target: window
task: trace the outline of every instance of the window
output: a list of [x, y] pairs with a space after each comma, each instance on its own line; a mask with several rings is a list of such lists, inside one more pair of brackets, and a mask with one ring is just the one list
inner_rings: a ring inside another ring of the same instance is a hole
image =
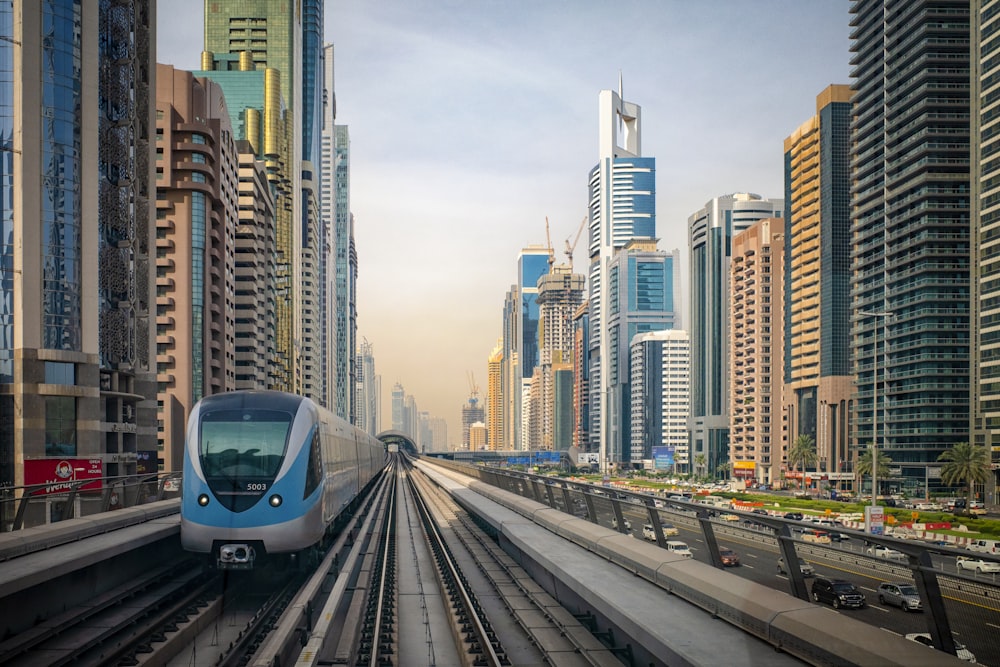
[[67, 363], [46, 361], [44, 364], [44, 383], [49, 384], [76, 385], [74, 363]]
[[75, 397], [59, 396], [45, 396], [45, 456], [75, 456], [77, 452], [76, 439], [76, 401]]

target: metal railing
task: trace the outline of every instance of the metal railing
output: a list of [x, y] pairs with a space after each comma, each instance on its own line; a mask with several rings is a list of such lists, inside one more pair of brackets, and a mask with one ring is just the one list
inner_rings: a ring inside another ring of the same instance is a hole
[[[31, 506], [57, 504], [59, 511], [48, 515], [45, 523], [53, 523], [76, 517], [77, 498], [86, 499], [87, 503], [81, 505], [81, 516], [88, 516], [180, 496], [182, 474], [178, 472], [161, 472], [138, 475], [110, 476], [60, 482], [58, 491], [53, 491], [53, 484], [38, 484], [22, 486], [9, 486], [0, 488], [0, 532], [11, 532], [23, 529]], [[84, 488], [100, 483], [100, 488]]]

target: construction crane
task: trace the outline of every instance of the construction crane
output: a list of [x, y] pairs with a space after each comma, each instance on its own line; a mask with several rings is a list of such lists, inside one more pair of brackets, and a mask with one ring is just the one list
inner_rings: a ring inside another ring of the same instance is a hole
[[474, 376], [472, 371], [467, 371], [467, 373], [470, 389], [470, 395], [469, 402], [473, 407], [478, 403], [479, 393], [479, 387], [474, 380]]
[[552, 273], [552, 266], [555, 260], [554, 257], [554, 249], [551, 240], [550, 231], [549, 220], [547, 216], [545, 216], [546, 225], [546, 229], [547, 247], [549, 255], [548, 261], [548, 265], [549, 273]]
[[588, 215], [584, 215], [575, 238], [571, 244], [568, 237], [566, 240], [566, 247], [565, 252], [569, 265], [572, 269], [574, 261], [574, 254], [575, 248], [579, 241], [583, 232], [589, 216]]

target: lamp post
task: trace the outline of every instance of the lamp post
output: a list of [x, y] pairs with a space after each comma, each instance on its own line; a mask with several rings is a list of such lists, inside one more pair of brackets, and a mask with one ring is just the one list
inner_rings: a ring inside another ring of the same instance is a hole
[[[873, 425], [872, 448], [872, 495], [871, 506], [877, 506], [877, 492], [878, 442], [877, 438], [878, 424], [878, 393], [877, 389], [878, 381], [878, 341], [876, 333], [873, 358]], [[888, 318], [894, 315], [894, 311], [857, 311], [861, 315], [882, 318], [883, 353], [882, 390], [882, 401], [884, 409], [887, 390], [885, 377], [887, 373], [887, 351], [888, 347], [887, 332], [887, 324]], [[885, 439], [885, 423], [886, 419], [882, 419], [883, 439]]]

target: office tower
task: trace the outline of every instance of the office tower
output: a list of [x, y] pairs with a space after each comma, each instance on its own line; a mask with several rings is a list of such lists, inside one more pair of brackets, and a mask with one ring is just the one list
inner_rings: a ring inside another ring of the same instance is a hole
[[502, 449], [504, 414], [503, 408], [504, 386], [503, 362], [504, 354], [502, 339], [500, 339], [489, 355], [488, 362], [486, 411], [487, 435], [487, 441], [488, 449], [493, 450]]
[[[607, 441], [614, 460], [623, 466], [631, 464], [631, 413], [629, 344], [637, 334], [673, 328], [676, 293], [680, 286], [674, 284], [675, 267], [679, 260], [679, 250], [668, 253], [656, 249], [656, 240], [637, 238], [630, 241], [614, 255], [606, 270], [609, 288], [607, 294], [610, 316], [605, 319], [608, 342], [608, 354], [601, 370], [607, 372], [610, 389], [609, 406], [614, 418]], [[591, 395], [591, 415], [597, 411], [599, 397]]]
[[1000, 233], [1000, 204], [995, 202], [992, 186], [1000, 173], [1000, 143], [994, 140], [1000, 123], [992, 117], [1000, 95], [1000, 90], [992, 85], [1000, 69], [1000, 42], [996, 39], [1000, 31], [1000, 22], [996, 19], [1000, 6], [999, 0], [973, 0], [971, 13], [973, 52], [979, 56], [972, 61], [971, 127], [973, 144], [976, 148], [971, 165], [972, 277], [971, 321], [970, 390], [971, 410], [970, 443], [988, 448], [994, 469], [986, 489], [985, 498], [996, 504], [997, 471], [1000, 467], [1000, 364], [995, 363], [1000, 335], [1000, 323], [994, 322], [993, 307], [1000, 296], [1000, 281], [995, 270], [1000, 264], [1000, 250], [989, 241]]
[[380, 431], [380, 414], [381, 376], [377, 375], [375, 369], [374, 346], [363, 338], [359, 348], [359, 359], [358, 363], [359, 373], [356, 420], [357, 426], [375, 437]]
[[221, 87], [211, 81], [161, 63], [156, 69], [156, 175], [157, 179], [156, 268], [157, 363], [160, 389], [157, 396], [162, 422], [159, 445], [167, 469], [180, 470], [188, 416], [195, 403], [204, 396], [233, 390], [236, 385], [236, 235], [239, 201], [239, 157]]
[[727, 343], [730, 339], [729, 312], [729, 276], [732, 238], [762, 218], [781, 217], [785, 205], [782, 199], [764, 199], [754, 193], [735, 193], [714, 198], [688, 218], [690, 258], [691, 320], [688, 325], [691, 343], [691, 376], [692, 382], [689, 453], [692, 468], [686, 471], [712, 475], [726, 462], [729, 451], [729, 395], [727, 365], [728, 355]]
[[654, 459], [657, 469], [673, 470], [686, 465], [688, 440], [687, 423], [690, 401], [690, 346], [687, 331], [675, 329], [642, 333], [633, 338], [630, 348], [630, 416], [631, 422], [630, 459], [634, 462]]
[[599, 451], [602, 471], [622, 463], [622, 424], [627, 431], [628, 410], [622, 412], [623, 390], [628, 380], [618, 374], [622, 369], [614, 355], [618, 344], [627, 349], [629, 340], [613, 341], [609, 322], [612, 316], [612, 291], [606, 283], [609, 267], [618, 251], [635, 238], [655, 239], [655, 159], [641, 157], [641, 108], [636, 104], [623, 100], [620, 93], [604, 89], [599, 95], [599, 162], [589, 173], [589, 291], [590, 314], [589, 358], [590, 398], [590, 449]]
[[568, 411], [566, 415], [556, 412], [556, 398], [555, 373], [561, 369], [572, 369], [573, 345], [573, 315], [582, 302], [585, 289], [585, 276], [573, 273], [570, 265], [556, 264], [538, 280], [537, 304], [539, 308], [539, 329], [540, 361], [538, 377], [539, 400], [538, 404], [539, 438], [533, 448], [566, 450], [572, 444], [570, 428], [562, 427], [562, 439], [557, 442], [555, 438], [555, 422], [567, 419], [572, 422], [572, 400], [560, 402], [562, 409]]
[[[153, 269], [149, 246], [153, 229], [151, 135], [153, 123], [150, 87], [155, 85], [154, 55], [155, 13], [151, 1], [131, 0], [110, 5], [92, 0], [54, 0], [47, 2], [8, 2], [0, 5], [0, 100], [0, 133], [3, 209], [0, 213], [0, 427], [0, 485], [34, 484], [52, 478], [51, 457], [65, 458], [93, 473], [109, 476], [135, 474], [137, 453], [156, 454], [155, 360], [150, 297]], [[46, 523], [47, 502], [30, 506], [25, 525]], [[91, 498], [81, 498], [79, 512], [91, 512]]]
[[419, 410], [414, 396], [408, 394], [404, 397], [403, 404], [404, 426], [404, 433], [406, 434], [416, 442], [418, 442], [419, 428]]
[[[246, 77], [224, 83], [216, 75], [238, 70], [270, 72], [266, 87], [253, 93], [267, 99], [262, 105], [272, 112], [282, 99], [286, 113], [250, 114], [249, 123], [263, 122], [263, 147], [245, 133], [238, 137], [248, 139], [268, 165], [277, 196], [276, 221], [278, 298], [276, 343], [277, 371], [273, 387], [307, 395], [321, 403], [325, 403], [318, 321], [322, 311], [318, 286], [322, 281], [322, 237], [319, 220], [318, 181], [312, 162], [318, 149], [322, 87], [318, 76], [322, 66], [322, 8], [318, 0], [289, 3], [284, 0], [220, 0], [205, 4], [205, 51], [202, 56], [202, 74], [222, 82], [231, 113], [241, 114], [249, 105], [233, 103], [232, 87], [247, 83]], [[350, 400], [350, 384], [344, 390]], [[241, 123], [234, 121], [234, 128], [238, 131]]]
[[851, 284], [852, 306], [851, 355], [856, 378], [852, 441], [861, 448], [873, 445], [893, 461], [882, 488], [923, 495], [940, 484], [938, 455], [955, 444], [969, 440], [969, 273], [970, 269], [969, 172], [970, 3], [891, 0], [858, 0], [851, 4], [853, 117], [851, 128]]
[[539, 246], [530, 246], [521, 250], [518, 255], [517, 269], [518, 281], [516, 285], [519, 311], [515, 332], [515, 352], [514, 363], [516, 367], [514, 382], [514, 422], [515, 426], [514, 441], [516, 449], [527, 449], [528, 434], [523, 429], [524, 422], [523, 406], [526, 398], [522, 393], [523, 381], [532, 377], [535, 368], [540, 362], [539, 331], [538, 280], [549, 271], [550, 249]]
[[[785, 167], [784, 308], [784, 397], [772, 392], [773, 399], [782, 401], [785, 447], [802, 435], [810, 436], [817, 447], [817, 471], [832, 481], [841, 476], [850, 480], [853, 476], [849, 471], [848, 408], [853, 390], [853, 378], [850, 367], [850, 285], [849, 132], [852, 93], [847, 85], [831, 85], [816, 97], [816, 114], [784, 140]], [[778, 422], [776, 418], [773, 445], [777, 448]]]
[[782, 412], [784, 345], [784, 329], [778, 325], [783, 319], [784, 247], [784, 221], [779, 218], [764, 218], [733, 238], [730, 272], [729, 307], [730, 334], [728, 348], [730, 437], [728, 455], [731, 477], [770, 485], [781, 478], [785, 454], [783, 445]]

